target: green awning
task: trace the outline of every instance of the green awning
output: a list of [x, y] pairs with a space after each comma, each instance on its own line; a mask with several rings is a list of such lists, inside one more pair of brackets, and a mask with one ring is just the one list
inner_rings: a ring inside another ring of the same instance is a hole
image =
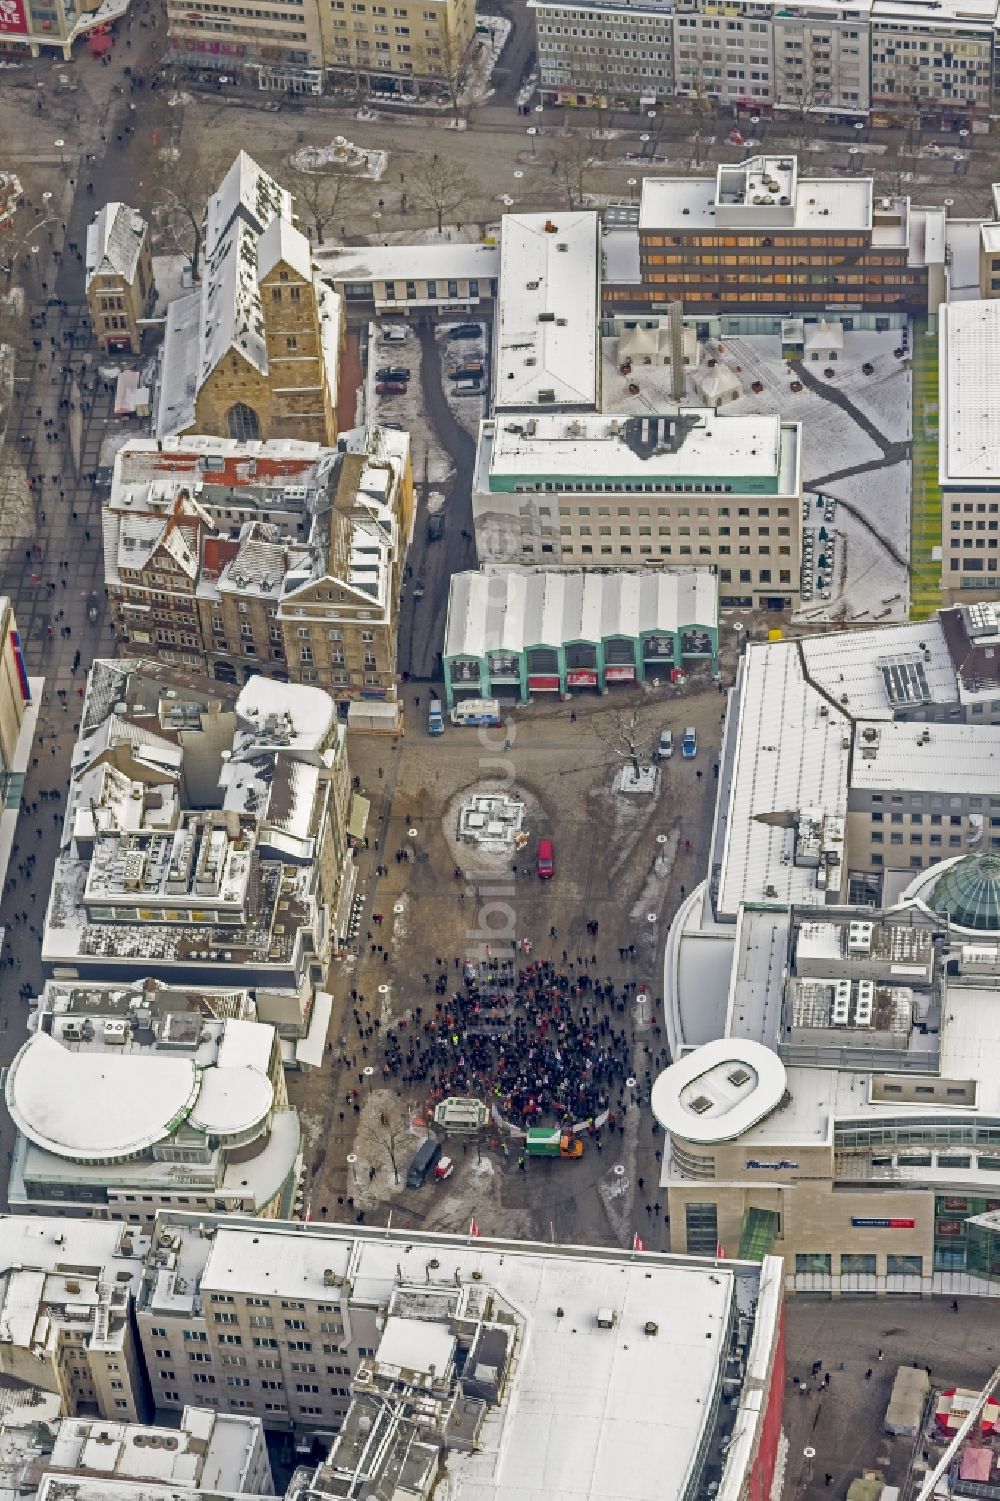
[[780, 1217], [777, 1211], [765, 1210], [751, 1207], [745, 1214], [738, 1256], [742, 1260], [761, 1261], [771, 1250], [780, 1228]]

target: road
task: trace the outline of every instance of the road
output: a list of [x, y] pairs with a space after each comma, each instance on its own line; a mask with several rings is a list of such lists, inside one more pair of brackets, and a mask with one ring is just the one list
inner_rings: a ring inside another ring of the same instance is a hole
[[[471, 495], [476, 444], [456, 420], [448, 404], [442, 387], [440, 354], [431, 325], [419, 329], [421, 355], [420, 375], [425, 417], [435, 437], [454, 465], [442, 509], [445, 520], [444, 535], [438, 542], [427, 542], [427, 483], [415, 475], [418, 497], [414, 537], [408, 557], [411, 578], [404, 595], [400, 626], [399, 658], [401, 670], [415, 680], [429, 680], [440, 675], [439, 655], [442, 649], [448, 598], [448, 585], [451, 574], [476, 567]], [[424, 597], [417, 601], [412, 585], [418, 579], [424, 584]]]

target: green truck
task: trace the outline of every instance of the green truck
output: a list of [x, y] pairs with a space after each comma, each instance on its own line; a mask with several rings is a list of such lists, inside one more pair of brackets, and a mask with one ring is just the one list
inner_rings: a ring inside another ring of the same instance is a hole
[[570, 1158], [578, 1158], [583, 1155], [584, 1145], [583, 1140], [572, 1132], [542, 1127], [528, 1128], [526, 1140], [525, 1154], [529, 1157]]

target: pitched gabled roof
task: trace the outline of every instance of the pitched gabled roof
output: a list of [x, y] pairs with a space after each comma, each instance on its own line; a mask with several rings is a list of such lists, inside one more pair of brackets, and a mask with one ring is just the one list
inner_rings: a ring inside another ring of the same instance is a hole
[[86, 255], [86, 286], [97, 275], [116, 274], [129, 281], [134, 278], [146, 229], [146, 222], [138, 211], [121, 202], [108, 202], [88, 227]]
[[205, 256], [210, 259], [237, 217], [260, 234], [275, 217], [291, 218], [291, 196], [244, 151], [240, 151], [216, 191], [208, 200], [205, 235]]

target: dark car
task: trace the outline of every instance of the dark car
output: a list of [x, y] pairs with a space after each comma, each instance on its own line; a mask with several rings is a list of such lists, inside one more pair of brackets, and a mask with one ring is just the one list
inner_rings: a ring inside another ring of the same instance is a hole
[[484, 367], [482, 361], [468, 361], [448, 372], [449, 378], [453, 380], [472, 378], [481, 379], [484, 373]]
[[440, 513], [435, 513], [429, 516], [426, 533], [428, 542], [433, 542], [441, 539], [444, 532], [444, 516]]
[[406, 382], [394, 381], [382, 381], [376, 384], [376, 393], [379, 395], [399, 395], [407, 393], [408, 388]]
[[380, 381], [408, 381], [411, 373], [408, 367], [387, 366], [376, 369], [376, 378]]
[[463, 323], [457, 325], [449, 331], [448, 336], [449, 340], [453, 341], [473, 339], [481, 337], [483, 331], [481, 325], [477, 323]]
[[410, 1164], [406, 1177], [406, 1187], [410, 1189], [422, 1188], [428, 1174], [440, 1158], [442, 1149], [439, 1141], [429, 1135], [417, 1150]]

